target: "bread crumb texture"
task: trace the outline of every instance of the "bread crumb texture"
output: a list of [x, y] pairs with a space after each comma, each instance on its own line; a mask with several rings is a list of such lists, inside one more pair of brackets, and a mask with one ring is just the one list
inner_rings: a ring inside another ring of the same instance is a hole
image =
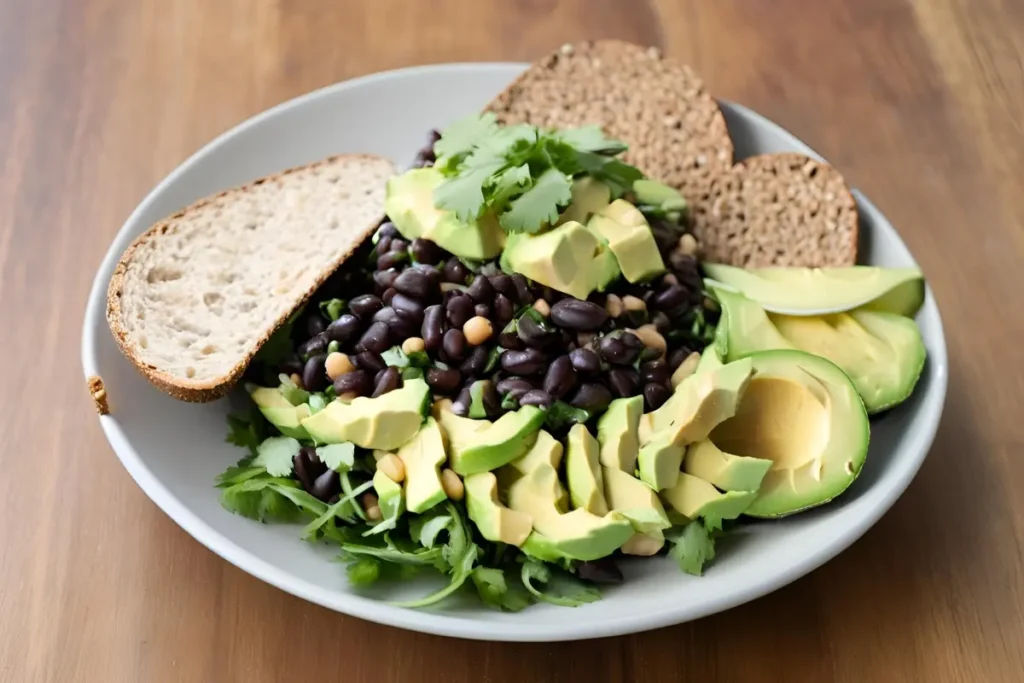
[[346, 156], [288, 171], [206, 199], [155, 225], [126, 252], [112, 280], [108, 310], [111, 326], [127, 355], [154, 380], [148, 368], [160, 373], [162, 381], [182, 386], [209, 387], [238, 375], [261, 344], [366, 237], [383, 214], [385, 182], [394, 170], [389, 161], [369, 156]]
[[733, 145], [721, 112], [702, 82], [688, 66], [662, 55], [658, 48], [647, 48], [619, 41], [607, 40], [566, 45], [534, 64], [487, 106], [502, 123], [528, 123], [542, 127], [561, 128], [594, 124], [602, 127], [609, 136], [626, 142], [630, 148], [622, 158], [651, 177], [677, 188], [690, 203], [698, 203], [706, 194], [712, 179], [728, 170], [733, 162]]
[[109, 402], [105, 387], [101, 377], [94, 375], [87, 378], [87, 387], [94, 404], [96, 410], [99, 415], [106, 415], [110, 413]]
[[855, 264], [857, 253], [858, 216], [855, 200], [839, 172], [827, 164], [798, 153], [759, 155], [742, 161], [729, 172], [714, 180], [707, 203], [695, 207], [694, 232], [699, 241], [703, 260], [745, 267], [785, 266], [808, 267], [845, 266]]

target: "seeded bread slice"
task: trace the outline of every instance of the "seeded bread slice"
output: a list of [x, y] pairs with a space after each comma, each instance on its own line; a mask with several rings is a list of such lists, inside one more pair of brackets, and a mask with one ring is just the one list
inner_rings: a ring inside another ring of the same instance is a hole
[[712, 181], [709, 200], [695, 209], [694, 228], [703, 260], [745, 267], [786, 266], [815, 267], [854, 265], [857, 257], [858, 215], [855, 200], [839, 172], [827, 164], [796, 153], [756, 155], [739, 163], [730, 172]]
[[390, 161], [369, 155], [343, 155], [291, 170], [206, 198], [151, 227], [128, 248], [115, 269], [108, 291], [107, 312], [108, 324], [123, 353], [154, 385], [178, 399], [196, 402], [210, 401], [228, 392], [263, 343], [371, 233], [383, 215], [385, 183], [395, 170]]
[[698, 204], [706, 194], [712, 178], [728, 171], [733, 162], [733, 145], [722, 113], [700, 79], [686, 64], [661, 56], [661, 51], [611, 39], [566, 45], [535, 63], [486, 107], [503, 123], [529, 123], [540, 127], [559, 128], [596, 124], [612, 137], [626, 142], [630, 148], [622, 158], [651, 176], [678, 189], [691, 204]]

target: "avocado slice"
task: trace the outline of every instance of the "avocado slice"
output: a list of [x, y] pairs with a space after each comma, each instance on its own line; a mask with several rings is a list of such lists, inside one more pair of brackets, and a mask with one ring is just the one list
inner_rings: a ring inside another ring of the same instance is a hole
[[692, 375], [681, 383], [666, 402], [658, 409], [644, 416], [639, 428], [640, 442], [643, 446], [660, 439], [679, 446], [705, 439], [715, 426], [733, 416], [750, 380], [752, 373], [752, 363], [743, 358], [713, 370]]
[[586, 227], [606, 242], [617, 261], [623, 276], [631, 283], [646, 281], [664, 272], [665, 267], [649, 224], [639, 209], [623, 199], [617, 199], [592, 217]]
[[756, 497], [744, 514], [759, 517], [780, 517], [828, 502], [843, 492], [858, 476], [866, 458], [869, 438], [869, 424], [865, 407], [849, 377], [837, 366], [826, 359], [800, 351], [781, 350], [759, 352], [749, 356], [755, 373], [734, 417], [717, 426], [709, 438], [720, 450], [736, 455], [771, 460], [773, 464], [762, 481]]
[[638, 428], [643, 409], [643, 396], [615, 399], [609, 405], [606, 411], [598, 420], [598, 439], [600, 446], [600, 461], [602, 465], [632, 473], [635, 468], [639, 450]]
[[407, 509], [411, 512], [420, 514], [446, 499], [446, 495], [440, 480], [440, 467], [445, 461], [446, 448], [444, 435], [434, 417], [428, 417], [414, 437], [400, 447], [397, 453], [405, 468], [404, 491]]
[[453, 212], [435, 208], [433, 191], [445, 180], [439, 170], [433, 167], [410, 169], [388, 180], [386, 189], [385, 212], [402, 235], [410, 240], [420, 237], [429, 239], [462, 259], [485, 260], [493, 258], [500, 253], [505, 241], [505, 234], [492, 214], [486, 213], [477, 220], [468, 222], [460, 221]]
[[770, 311], [795, 315], [827, 309], [837, 311], [851, 310], [878, 300], [898, 288], [907, 288], [884, 300], [882, 306], [901, 308], [900, 313], [920, 306], [916, 294], [923, 291], [923, 274], [919, 268], [886, 268], [874, 266], [860, 266], [821, 268], [777, 267], [753, 269], [748, 270], [732, 266], [703, 263], [702, 267], [710, 277], [757, 302]]
[[664, 533], [659, 529], [653, 529], [648, 533], [635, 532], [623, 545], [619, 550], [625, 555], [641, 556], [645, 557], [655, 555], [664, 547], [665, 541]]
[[609, 509], [619, 513], [629, 520], [638, 533], [650, 534], [657, 530], [665, 529], [671, 526], [665, 510], [655, 491], [634, 476], [616, 468], [604, 467], [603, 472], [605, 487], [605, 496]]
[[716, 524], [725, 519], [734, 519], [748, 509], [757, 496], [757, 491], [737, 491], [719, 492], [712, 484], [690, 474], [681, 473], [675, 486], [660, 493], [662, 500], [683, 515], [691, 519], [701, 517]]
[[302, 425], [302, 421], [310, 415], [309, 405], [303, 404], [297, 406], [288, 401], [279, 389], [263, 387], [258, 387], [251, 392], [250, 396], [264, 417], [280, 431], [283, 435], [302, 440], [310, 437]]
[[501, 267], [508, 272], [517, 272], [541, 284], [580, 299], [585, 299], [594, 291], [603, 291], [607, 285], [619, 276], [619, 267], [614, 256], [597, 237], [577, 221], [569, 221], [546, 232], [537, 234], [517, 233], [510, 236], [501, 257]]
[[605, 515], [608, 509], [603, 490], [603, 478], [599, 462], [599, 444], [584, 424], [576, 424], [568, 431], [566, 450], [566, 476], [571, 500], [574, 507], [587, 510], [597, 515]]
[[499, 498], [497, 477], [491, 472], [480, 472], [466, 476], [464, 482], [468, 516], [476, 525], [483, 537], [491, 541], [517, 546], [522, 546], [532, 531], [533, 524], [531, 516], [521, 511], [513, 510], [502, 504]]
[[551, 463], [561, 461], [562, 445], [545, 431], [540, 431], [533, 447], [519, 462], [508, 465], [503, 470], [512, 474], [507, 490], [508, 507], [531, 516], [534, 530], [550, 542], [551, 548], [567, 557], [580, 560], [594, 560], [611, 554], [625, 543], [634, 531], [626, 518], [613, 512], [601, 517], [581, 508], [566, 512], [564, 490], [558, 478], [558, 471]]
[[375, 398], [359, 397], [348, 403], [335, 399], [321, 411], [306, 418], [301, 423], [311, 438], [320, 444], [350, 442], [362, 448], [389, 451], [398, 448], [415, 436], [423, 421], [430, 395], [428, 385], [421, 379], [407, 379], [401, 388]]
[[732, 360], [760, 351], [782, 349], [797, 349], [825, 357], [840, 366], [852, 379], [871, 414], [898, 404], [911, 395], [923, 369], [927, 351], [915, 322], [895, 314], [863, 309], [826, 316], [798, 317], [767, 314], [759, 304], [739, 294], [727, 292], [716, 288], [715, 292], [722, 307], [728, 339], [728, 359]]
[[462, 476], [496, 469], [524, 455], [533, 446], [545, 416], [544, 411], [534, 406], [524, 406], [514, 412], [507, 413], [493, 423], [487, 420], [476, 420], [457, 416], [451, 410], [450, 400], [438, 403], [437, 410], [438, 419], [449, 439], [449, 460], [451, 468]]
[[592, 176], [584, 176], [573, 181], [571, 192], [571, 200], [569, 205], [561, 215], [556, 225], [560, 225], [572, 221], [585, 224], [592, 214], [599, 212], [611, 203], [611, 191], [609, 186]]
[[708, 438], [690, 446], [687, 450], [683, 466], [685, 472], [702, 479], [725, 491], [758, 491], [765, 475], [772, 466], [771, 460], [733, 455], [722, 451]]
[[662, 433], [654, 436], [650, 442], [643, 445], [639, 448], [638, 465], [640, 479], [654, 490], [658, 491], [673, 486], [678, 478], [686, 447], [674, 443], [670, 433]]

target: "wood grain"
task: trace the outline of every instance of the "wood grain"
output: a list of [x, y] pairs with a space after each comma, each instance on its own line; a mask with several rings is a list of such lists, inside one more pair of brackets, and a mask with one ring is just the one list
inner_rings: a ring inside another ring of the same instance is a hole
[[[1024, 264], [1024, 59], [1024, 5], [1010, 0], [716, 0], [597, 1], [203, 0], [0, 0], [0, 350], [7, 363], [0, 418], [3, 449], [0, 484], [0, 681], [260, 681], [336, 679], [350, 681], [1020, 681], [1024, 675], [1024, 307], [1017, 297]], [[640, 635], [582, 643], [521, 645], [476, 643], [403, 632], [335, 614], [262, 584], [206, 551], [155, 508], [120, 467], [101, 434], [82, 384], [77, 354], [85, 296], [102, 254], [125, 217], [151, 186], [212, 136], [272, 104], [337, 80], [409, 64], [462, 60], [529, 59], [564, 41], [612, 36], [658, 45], [696, 66], [716, 94], [748, 105], [786, 126], [828, 157], [893, 220], [926, 271], [943, 309], [951, 358], [950, 393], [936, 445], [910, 490], [860, 542], [815, 573], [759, 601], [701, 621]]]

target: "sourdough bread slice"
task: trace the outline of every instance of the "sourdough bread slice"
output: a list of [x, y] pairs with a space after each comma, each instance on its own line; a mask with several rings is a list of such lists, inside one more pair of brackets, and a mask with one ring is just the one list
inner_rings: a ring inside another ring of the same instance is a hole
[[212, 400], [226, 393], [241, 375], [261, 345], [373, 231], [383, 215], [385, 183], [396, 170], [387, 159], [366, 155], [342, 155], [280, 173], [202, 200], [151, 227], [128, 248], [117, 265], [108, 289], [107, 318], [112, 332], [123, 353], [156, 386], [178, 399], [199, 402]]
[[604, 40], [566, 45], [533, 64], [486, 107], [503, 123], [527, 123], [541, 127], [558, 128], [597, 124], [610, 136], [628, 143], [629, 149], [622, 158], [656, 179], [677, 188], [692, 205], [702, 202], [713, 178], [728, 171], [733, 162], [733, 145], [722, 113], [700, 79], [685, 64], [662, 56], [660, 50], [614, 40]]
[[756, 155], [739, 163], [729, 172], [712, 181], [708, 203], [695, 207], [694, 230], [703, 260], [743, 267], [787, 266], [816, 267], [853, 265], [857, 259], [858, 215], [855, 200], [839, 172], [827, 164], [796, 153]]

